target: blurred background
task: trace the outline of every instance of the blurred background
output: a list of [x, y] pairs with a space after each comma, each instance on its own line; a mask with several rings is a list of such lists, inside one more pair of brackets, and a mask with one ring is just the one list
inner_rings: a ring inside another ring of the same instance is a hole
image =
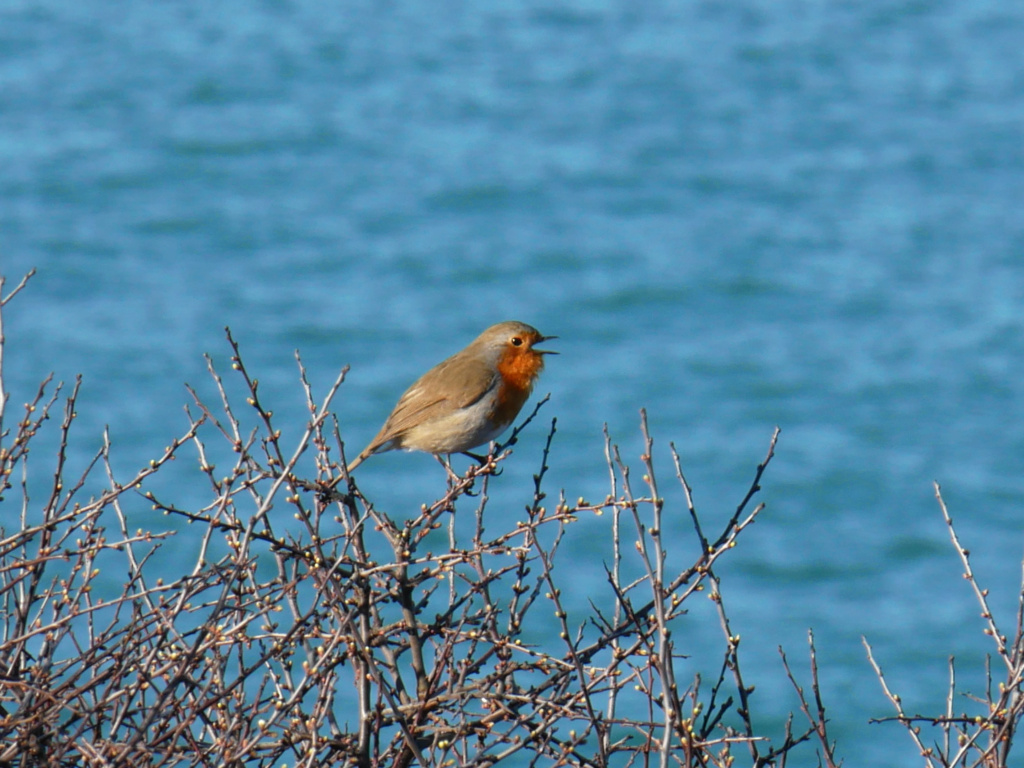
[[[558, 418], [547, 491], [599, 500], [608, 492], [602, 425], [639, 473], [639, 408], [647, 407], [680, 566], [696, 553], [667, 449], [674, 441], [706, 527], [717, 531], [741, 499], [777, 425], [783, 428], [777, 454], [762, 483], [767, 510], [720, 569], [758, 721], [776, 731], [795, 704], [775, 649], [784, 646], [797, 673], [806, 673], [806, 631], [815, 629], [825, 702], [846, 765], [903, 766], [920, 759], [901, 726], [867, 721], [893, 714], [864, 656], [866, 635], [908, 712], [939, 715], [945, 703], [948, 655], [956, 655], [962, 690], [982, 694], [988, 640], [936, 504], [932, 482], [938, 480], [1005, 632], [1012, 634], [1021, 568], [1024, 418], [1024, 5], [1006, 0], [648, 2], [319, 2], [315, 0], [119, 3], [0, 2], [0, 272], [12, 283], [33, 266], [39, 274], [5, 313], [5, 384], [19, 408], [50, 370], [62, 381], [84, 374], [74, 459], [83, 466], [109, 424], [116, 463], [133, 473], [185, 429], [186, 382], [215, 399], [203, 353], [230, 374], [223, 326], [230, 325], [288, 444], [307, 420], [293, 353], [298, 349], [321, 396], [345, 363], [352, 369], [335, 405], [351, 455], [369, 440], [410, 381], [494, 322], [518, 318], [560, 338], [537, 392], [552, 396], [493, 486], [492, 531], [513, 525], [528, 500], [549, 423]], [[443, 474], [429, 455], [375, 456], [358, 471], [361, 489], [397, 518], [443, 491]], [[609, 516], [582, 520], [562, 546], [563, 579], [576, 578], [576, 619], [583, 620], [611, 553]], [[717, 673], [721, 631], [711, 613], [695, 612], [678, 633], [681, 680]], [[199, 472], [175, 493], [180, 504], [206, 498]], [[138, 504], [139, 527], [174, 525]]]

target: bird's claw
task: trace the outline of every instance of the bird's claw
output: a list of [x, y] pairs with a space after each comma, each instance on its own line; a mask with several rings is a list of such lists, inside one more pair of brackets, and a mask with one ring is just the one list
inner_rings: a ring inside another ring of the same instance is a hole
[[486, 473], [495, 477], [499, 476], [503, 473], [504, 469], [498, 469], [492, 455], [480, 455], [464, 450], [463, 454], [479, 463], [482, 470], [486, 470]]

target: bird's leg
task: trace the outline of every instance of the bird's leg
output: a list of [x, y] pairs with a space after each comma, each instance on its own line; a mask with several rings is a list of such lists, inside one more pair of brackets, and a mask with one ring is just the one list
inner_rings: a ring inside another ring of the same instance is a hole
[[348, 483], [348, 493], [342, 493], [336, 489], [343, 478], [339, 476], [329, 481], [322, 481], [311, 482], [295, 478], [290, 480], [291, 484], [298, 488], [315, 493], [319, 501], [325, 505], [335, 501], [344, 501], [350, 499], [354, 490], [354, 484], [350, 476]]
[[[317, 490], [318, 496], [323, 503], [328, 503], [338, 501], [347, 503], [351, 502], [355, 491], [354, 481], [352, 477], [346, 473], [338, 476], [320, 486]], [[347, 493], [342, 493], [338, 488], [347, 479]]]
[[[492, 463], [494, 454], [493, 452], [485, 456], [472, 453], [468, 451], [464, 451], [462, 454], [478, 462], [482, 466], [486, 466]], [[499, 469], [495, 468], [489, 472], [491, 475], [496, 477], [503, 473], [503, 469]]]

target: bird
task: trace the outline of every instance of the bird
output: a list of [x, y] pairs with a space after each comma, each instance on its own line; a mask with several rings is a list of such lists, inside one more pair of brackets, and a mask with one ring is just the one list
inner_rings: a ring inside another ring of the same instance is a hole
[[558, 337], [541, 335], [534, 327], [520, 321], [505, 321], [489, 327], [467, 346], [429, 370], [409, 387], [400, 398], [379, 432], [347, 467], [349, 474], [371, 455], [397, 449], [421, 451], [437, 455], [467, 452], [496, 438], [510, 426], [526, 402], [544, 365], [544, 356], [558, 352], [540, 349], [536, 345]]

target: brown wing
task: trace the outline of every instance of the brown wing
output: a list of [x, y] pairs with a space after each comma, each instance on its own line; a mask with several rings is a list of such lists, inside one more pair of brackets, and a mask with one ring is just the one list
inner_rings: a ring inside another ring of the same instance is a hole
[[491, 365], [475, 356], [456, 355], [439, 364], [426, 373], [402, 395], [388, 419], [378, 434], [360, 455], [364, 457], [374, 453], [383, 446], [395, 440], [400, 441], [395, 447], [401, 447], [400, 440], [403, 434], [414, 427], [475, 403], [494, 385], [498, 375]]

